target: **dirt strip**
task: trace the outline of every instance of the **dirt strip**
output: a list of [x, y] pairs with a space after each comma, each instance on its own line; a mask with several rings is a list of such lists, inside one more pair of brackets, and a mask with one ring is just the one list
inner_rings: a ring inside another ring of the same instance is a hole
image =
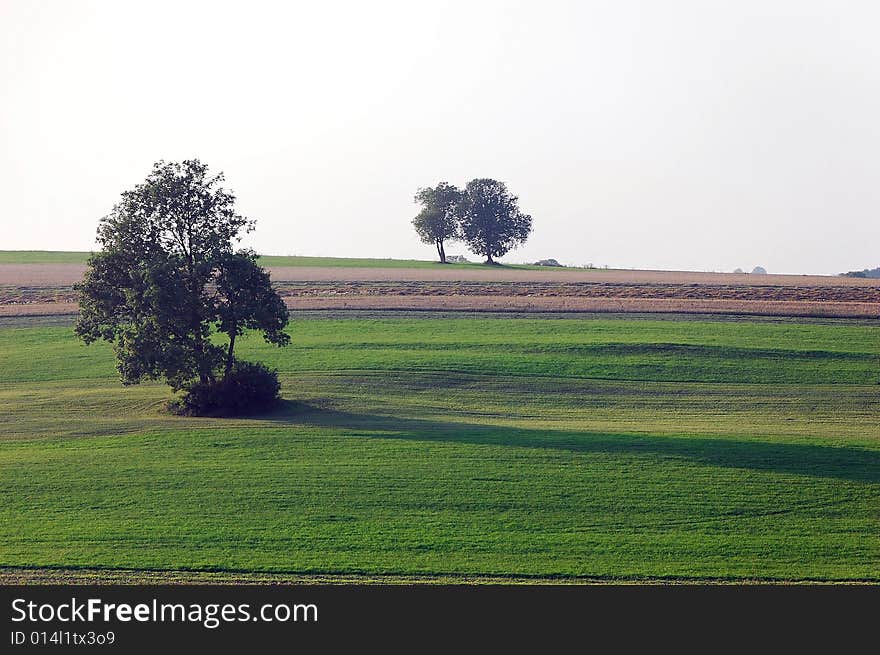
[[65, 315], [78, 313], [78, 306], [76, 303], [64, 302], [57, 302], [55, 303], [21, 303], [0, 305], [0, 316], [5, 317], [46, 316]]
[[[590, 312], [655, 313], [731, 314], [836, 318], [880, 318], [880, 303], [842, 302], [692, 299], [651, 298], [553, 297], [452, 295], [444, 296], [372, 296], [300, 297], [285, 297], [286, 305], [293, 310], [351, 309], [356, 310], [431, 310], [513, 312]], [[76, 303], [30, 303], [24, 304], [0, 305], [0, 316], [51, 316], [77, 313], [78, 309]]]
[[228, 585], [250, 584], [255, 585], [315, 585], [351, 584], [364, 585], [380, 584], [385, 585], [466, 584], [470, 585], [489, 584], [557, 584], [587, 585], [610, 584], [655, 584], [672, 585], [708, 584], [836, 584], [872, 584], [872, 581], [838, 581], [763, 579], [728, 579], [692, 578], [611, 577], [599, 578], [568, 576], [543, 577], [539, 576], [456, 574], [419, 575], [415, 574], [311, 574], [228, 571], [139, 570], [133, 569], [73, 569], [55, 568], [51, 569], [0, 567], [0, 585], [70, 585], [205, 584]]
[[[615, 284], [605, 283], [567, 283], [453, 282], [436, 282], [275, 282], [274, 286], [282, 297], [391, 296], [496, 296], [610, 298], [721, 300], [835, 302], [880, 303], [880, 287], [732, 285]], [[74, 296], [67, 297], [62, 290], [57, 290], [52, 297], [32, 293], [27, 299], [34, 302], [69, 302], [75, 300]], [[4, 295], [0, 287], [0, 305], [4, 302]]]
[[[404, 269], [398, 268], [289, 267], [269, 267], [274, 282], [368, 281], [425, 281], [528, 282], [585, 282], [619, 284], [666, 284], [808, 286], [880, 287], [880, 279], [851, 278], [838, 276], [772, 275], [663, 271], [580, 269], [527, 270], [502, 267], [460, 267], [452, 265], [447, 268]], [[86, 266], [78, 264], [0, 264], [0, 285], [31, 286], [68, 286], [80, 281]]]
[[546, 297], [452, 295], [448, 296], [378, 296], [304, 297], [284, 298], [290, 309], [314, 309], [428, 310], [545, 312], [550, 311], [573, 312], [625, 312], [743, 314], [840, 318], [880, 318], [880, 303], [841, 302], [717, 300], [655, 298]]

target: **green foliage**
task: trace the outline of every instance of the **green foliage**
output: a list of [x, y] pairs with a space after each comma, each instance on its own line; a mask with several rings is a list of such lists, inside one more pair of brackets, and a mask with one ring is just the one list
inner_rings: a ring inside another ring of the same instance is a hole
[[518, 208], [518, 198], [510, 193], [504, 183], [491, 179], [483, 178], [473, 180], [467, 184], [459, 209], [460, 226], [463, 237], [471, 251], [487, 258], [487, 263], [493, 263], [494, 259], [502, 256], [527, 239], [532, 229], [532, 217], [525, 214]]
[[413, 221], [414, 227], [422, 242], [428, 244], [435, 244], [441, 264], [446, 264], [446, 258], [444, 245], [446, 241], [460, 238], [459, 219], [458, 213], [462, 197], [461, 191], [456, 187], [445, 182], [441, 182], [435, 188], [420, 188], [415, 197], [415, 201], [423, 206], [422, 210]]
[[170, 417], [162, 409], [169, 392], [157, 383], [123, 388], [113, 382], [113, 352], [105, 345], [86, 349], [66, 328], [0, 329], [0, 479], [5, 501], [0, 507], [0, 563], [7, 566], [437, 575], [461, 581], [490, 576], [591, 576], [609, 579], [880, 580], [880, 430], [876, 375], [880, 346], [876, 325], [812, 321], [769, 322], [640, 320], [424, 319], [338, 320], [297, 320], [295, 345], [281, 351], [248, 334], [240, 340], [242, 357], [273, 356], [287, 401], [271, 414], [236, 421]]
[[226, 334], [229, 339], [224, 375], [228, 375], [233, 368], [235, 339], [247, 330], [260, 330], [267, 343], [282, 346], [289, 344], [291, 338], [283, 330], [287, 324], [289, 313], [282, 299], [272, 287], [269, 274], [257, 264], [257, 256], [253, 251], [241, 250], [235, 253], [225, 255], [219, 262], [215, 279], [217, 293], [215, 307], [218, 330]]
[[[221, 186], [223, 175], [209, 176], [207, 166], [195, 159], [177, 163], [158, 162], [145, 182], [126, 192], [110, 214], [101, 220], [97, 235], [101, 250], [91, 257], [83, 281], [75, 287], [80, 295], [80, 314], [74, 331], [88, 344], [100, 339], [114, 343], [118, 370], [124, 384], [134, 384], [146, 379], [164, 379], [177, 391], [198, 382], [204, 385], [214, 382], [220, 370], [230, 372], [234, 359], [235, 337], [248, 328], [262, 330], [268, 342], [283, 345], [289, 340], [281, 331], [289, 318], [285, 307], [271, 287], [268, 276], [256, 263], [256, 255], [249, 251], [233, 252], [233, 243], [254, 224], [234, 210], [235, 197]], [[230, 339], [226, 348], [210, 340], [214, 325]]]
[[280, 385], [276, 371], [269, 369], [263, 364], [247, 362], [238, 360], [222, 378], [205, 383], [196, 383], [188, 387], [184, 394], [170, 403], [170, 409], [177, 414], [188, 416], [239, 416], [268, 410], [279, 402]]
[[517, 197], [510, 194], [505, 184], [488, 178], [481, 178], [470, 181], [463, 192], [456, 187], [442, 181], [436, 188], [421, 188], [414, 199], [424, 207], [412, 222], [423, 243], [435, 244], [441, 264], [446, 262], [444, 242], [451, 239], [463, 239], [471, 251], [486, 258], [487, 263], [491, 263], [528, 238], [532, 228], [532, 218], [519, 210]]

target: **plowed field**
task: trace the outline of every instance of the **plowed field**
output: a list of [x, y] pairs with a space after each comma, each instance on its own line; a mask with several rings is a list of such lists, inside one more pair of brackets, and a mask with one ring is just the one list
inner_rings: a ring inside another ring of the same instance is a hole
[[[536, 271], [510, 268], [459, 268], [452, 266], [447, 269], [304, 267], [275, 267], [270, 269], [279, 292], [292, 309], [448, 309], [452, 310], [729, 313], [837, 317], [880, 317], [880, 280], [822, 276], [760, 275], [661, 271], [558, 269]], [[82, 277], [84, 266], [77, 264], [0, 264], [0, 315], [64, 314], [76, 312], [76, 295], [72, 286]]]

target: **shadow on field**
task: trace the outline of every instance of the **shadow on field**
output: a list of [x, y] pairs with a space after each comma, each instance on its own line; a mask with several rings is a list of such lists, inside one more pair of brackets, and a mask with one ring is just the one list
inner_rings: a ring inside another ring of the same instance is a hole
[[708, 465], [874, 483], [880, 483], [880, 452], [856, 448], [695, 437], [648, 436], [635, 434], [536, 429], [458, 422], [403, 418], [383, 415], [347, 413], [291, 401], [284, 401], [281, 409], [261, 418], [273, 422], [340, 429], [349, 432], [375, 432], [379, 434], [359, 434], [363, 437], [566, 450], [574, 452], [656, 456], [685, 459]]

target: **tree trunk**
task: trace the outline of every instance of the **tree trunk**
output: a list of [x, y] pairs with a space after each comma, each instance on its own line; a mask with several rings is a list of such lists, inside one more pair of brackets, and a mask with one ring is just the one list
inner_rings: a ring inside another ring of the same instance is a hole
[[492, 257], [491, 252], [488, 252], [487, 255], [487, 259], [486, 264], [493, 264], [495, 263]]
[[201, 322], [199, 314], [200, 295], [195, 274], [195, 261], [193, 251], [193, 245], [192, 224], [191, 220], [187, 220], [185, 234], [180, 235], [179, 242], [186, 258], [187, 276], [187, 286], [189, 309], [190, 328], [193, 332], [195, 350], [200, 383], [206, 384], [213, 379], [212, 371], [206, 370], [205, 361], [205, 346], [201, 331]]
[[437, 246], [438, 252], [440, 259], [440, 263], [446, 264], [446, 259], [445, 252], [442, 240], [437, 240]]
[[230, 339], [227, 353], [224, 377], [228, 376], [231, 372], [234, 361], [234, 357], [233, 353], [234, 349], [235, 339], [236, 338], [235, 329], [230, 332]]

